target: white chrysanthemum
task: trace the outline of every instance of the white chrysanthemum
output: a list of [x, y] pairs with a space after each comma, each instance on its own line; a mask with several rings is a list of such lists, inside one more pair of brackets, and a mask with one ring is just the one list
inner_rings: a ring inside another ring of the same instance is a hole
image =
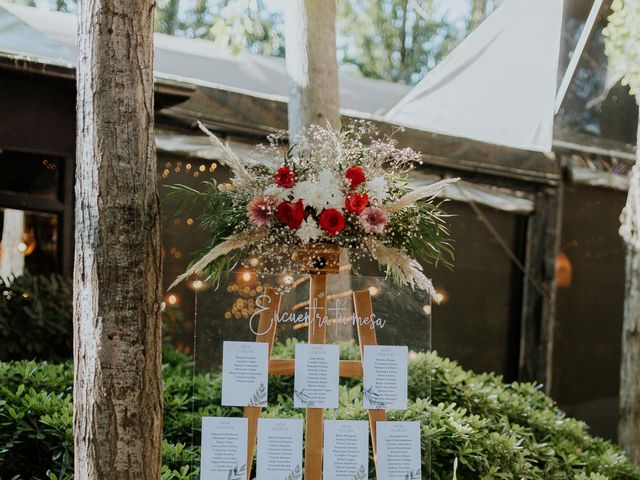
[[309, 216], [301, 225], [299, 229], [296, 231], [296, 235], [305, 243], [318, 239], [323, 233], [323, 232], [317, 225], [314, 219]]
[[265, 189], [264, 195], [274, 198], [277, 201], [281, 201], [287, 198], [291, 193], [291, 189], [287, 189], [279, 187], [275, 185], [271, 185]]
[[378, 176], [368, 181], [366, 185], [369, 197], [372, 200], [374, 200], [381, 204], [383, 203], [387, 196], [388, 191], [388, 187], [386, 179], [382, 176]]
[[298, 182], [293, 188], [293, 193], [294, 201], [301, 200], [305, 206], [309, 206], [319, 211], [328, 208], [334, 208], [339, 209], [344, 206], [344, 196], [341, 190], [340, 180], [336, 178], [330, 170], [324, 170], [319, 175], [318, 182], [313, 182], [309, 180]]
[[324, 208], [329, 208], [340, 209], [344, 207], [345, 198], [341, 186], [342, 188], [343, 177], [337, 177], [332, 171], [325, 169], [319, 173], [319, 177], [318, 186], [321, 188], [325, 195], [325, 204]]

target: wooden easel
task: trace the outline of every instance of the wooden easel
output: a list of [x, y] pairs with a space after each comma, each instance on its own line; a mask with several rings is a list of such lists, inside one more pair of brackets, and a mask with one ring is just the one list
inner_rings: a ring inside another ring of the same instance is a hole
[[[309, 305], [315, 305], [320, 312], [326, 312], [327, 300], [327, 275], [331, 273], [339, 273], [339, 248], [328, 245], [306, 252], [310, 264], [309, 275], [310, 290]], [[277, 324], [272, 320], [279, 312], [282, 294], [272, 287], [266, 287], [265, 294], [272, 302], [260, 314], [258, 334], [255, 341], [269, 343], [269, 375], [294, 376], [295, 361], [291, 359], [272, 359], [271, 353], [276, 334]], [[321, 480], [322, 476], [324, 409], [318, 408], [306, 408], [305, 456], [305, 480]], [[339, 365], [339, 377], [361, 377], [363, 372], [364, 346], [378, 344], [375, 329], [358, 322], [357, 329], [361, 360], [340, 360]], [[244, 415], [248, 420], [247, 480], [251, 479], [253, 460], [257, 436], [257, 427], [262, 407], [244, 407]], [[370, 291], [366, 289], [353, 292], [354, 309], [357, 317], [363, 319], [372, 315], [373, 311]], [[326, 344], [326, 324], [320, 324], [316, 318], [311, 318], [309, 324], [308, 343], [313, 344]], [[385, 410], [368, 410], [371, 438], [375, 462], [377, 463], [376, 422], [386, 420]], [[330, 261], [326, 261], [325, 256], [331, 256]]]

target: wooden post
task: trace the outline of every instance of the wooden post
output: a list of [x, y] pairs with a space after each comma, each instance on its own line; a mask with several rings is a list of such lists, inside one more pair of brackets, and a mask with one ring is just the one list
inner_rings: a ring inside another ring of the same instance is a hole
[[[324, 410], [320, 408], [306, 408], [305, 480], [320, 480], [322, 476], [323, 440], [323, 422]], [[310, 274], [309, 321], [308, 343], [313, 344], [324, 344], [326, 340], [326, 324], [320, 324], [320, 321], [325, 314], [327, 301], [327, 275], [324, 273]]]
[[527, 240], [525, 268], [529, 276], [537, 283], [537, 287], [528, 278], [524, 278], [521, 325], [520, 354], [518, 372], [518, 381], [536, 381], [544, 385], [546, 393], [550, 393], [552, 384], [552, 372], [555, 323], [555, 299], [556, 295], [555, 274], [555, 261], [559, 248], [563, 193], [563, 184], [546, 188], [537, 194], [535, 213], [530, 217], [527, 227]]
[[[301, 261], [309, 267], [309, 278], [310, 282], [308, 340], [309, 344], [326, 344], [327, 325], [322, 321], [327, 315], [327, 273], [339, 273], [340, 248], [332, 245], [315, 245], [297, 253]], [[306, 408], [305, 458], [305, 480], [322, 480], [324, 408]], [[269, 343], [269, 375], [295, 375], [295, 359], [271, 359], [271, 350], [275, 340], [277, 324], [271, 321], [280, 310], [281, 293], [270, 287], [266, 289], [266, 295], [272, 299], [269, 308], [261, 313], [256, 341]], [[364, 345], [377, 345], [376, 331], [373, 327], [357, 324], [362, 361], [339, 361], [340, 377], [358, 377], [363, 375]], [[257, 435], [257, 426], [261, 411], [261, 407], [244, 407], [244, 415], [249, 421], [247, 460], [247, 480], [251, 478], [253, 459]], [[359, 318], [370, 317], [373, 313], [370, 291], [366, 289], [353, 293], [355, 311]], [[369, 410], [369, 419], [374, 459], [377, 463], [376, 426], [377, 421], [386, 421], [385, 410]]]
[[[271, 287], [265, 288], [265, 296], [269, 298], [270, 302], [267, 309], [261, 312], [259, 321], [258, 332], [256, 342], [269, 343], [268, 354], [270, 360], [273, 344], [275, 340], [277, 324], [273, 320], [276, 315], [279, 311], [282, 297], [281, 293]], [[248, 437], [247, 460], [247, 480], [251, 479], [252, 466], [257, 436], [257, 432], [258, 420], [261, 413], [262, 407], [254, 407], [248, 406], [244, 408], [244, 417], [248, 419]]]
[[[371, 316], [373, 312], [371, 297], [369, 289], [365, 289], [353, 293], [355, 311], [358, 318], [363, 319]], [[358, 322], [357, 327], [359, 344], [360, 348], [362, 365], [364, 365], [364, 345], [377, 345], [377, 338], [375, 329], [369, 327]], [[384, 410], [380, 409], [370, 409], [368, 412], [372, 445], [374, 456], [374, 461], [377, 466], [377, 447], [376, 424], [380, 421], [386, 421], [386, 415]]]

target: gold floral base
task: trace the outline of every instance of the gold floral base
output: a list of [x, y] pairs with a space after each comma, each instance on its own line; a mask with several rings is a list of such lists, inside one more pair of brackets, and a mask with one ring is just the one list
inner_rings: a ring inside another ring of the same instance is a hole
[[327, 273], [339, 273], [340, 267], [341, 248], [337, 245], [321, 243], [310, 244], [298, 250], [294, 255], [294, 260], [302, 265], [304, 270], [311, 274]]

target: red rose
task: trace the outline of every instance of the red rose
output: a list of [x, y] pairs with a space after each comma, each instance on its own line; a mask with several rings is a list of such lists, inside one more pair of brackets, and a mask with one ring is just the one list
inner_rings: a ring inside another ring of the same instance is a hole
[[343, 215], [338, 210], [334, 209], [327, 209], [323, 210], [319, 217], [319, 223], [321, 228], [327, 232], [331, 236], [335, 235], [340, 232], [344, 228], [345, 224], [345, 220]]
[[285, 188], [292, 188], [296, 181], [297, 176], [295, 172], [290, 169], [289, 166], [285, 166], [278, 169], [274, 177], [277, 186]]
[[354, 189], [364, 182], [366, 178], [364, 172], [362, 168], [358, 166], [352, 166], [347, 169], [345, 173], [345, 177], [350, 180], [350, 188]]
[[360, 214], [364, 210], [368, 203], [368, 196], [366, 193], [362, 194], [356, 193], [352, 193], [346, 196], [345, 203], [345, 208], [347, 212], [354, 214]]
[[298, 202], [293, 203], [288, 201], [284, 201], [279, 204], [275, 215], [277, 219], [288, 225], [292, 229], [298, 229], [305, 217], [303, 202], [299, 200]]

